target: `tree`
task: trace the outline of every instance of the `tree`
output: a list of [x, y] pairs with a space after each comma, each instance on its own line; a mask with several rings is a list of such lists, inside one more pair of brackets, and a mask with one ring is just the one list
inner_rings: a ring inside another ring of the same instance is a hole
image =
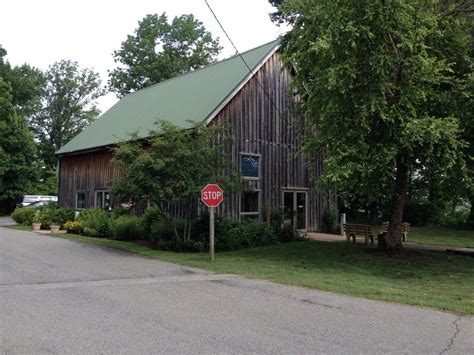
[[8, 52], [0, 45], [0, 77], [10, 84], [12, 91], [12, 103], [17, 113], [26, 118], [35, 112], [39, 108], [44, 86], [44, 76], [41, 70], [30, 66], [27, 64], [12, 67], [6, 59], [4, 58]]
[[80, 69], [77, 62], [62, 60], [51, 65], [45, 73], [45, 81], [44, 94], [42, 98], [41, 107], [30, 118], [30, 124], [38, 143], [40, 156], [46, 168], [54, 168], [56, 164], [55, 152], [97, 118], [100, 112], [96, 105], [96, 99], [105, 93], [98, 74], [89, 69]]
[[[230, 155], [224, 154], [230, 143], [225, 128], [218, 125], [208, 127], [197, 124], [190, 129], [185, 130], [165, 121], [158, 121], [156, 131], [150, 132], [150, 138], [139, 141], [135, 135], [130, 136], [130, 141], [122, 143], [114, 149], [112, 162], [121, 173], [121, 177], [111, 186], [111, 193], [119, 196], [125, 200], [146, 201], [156, 204], [173, 225], [176, 238], [185, 241], [189, 241], [191, 230], [192, 207], [196, 204], [202, 188], [211, 181], [222, 184], [228, 192], [240, 189], [240, 176], [236, 173], [230, 160]], [[172, 210], [175, 206], [182, 206], [186, 223], [183, 235], [179, 235]]]
[[35, 180], [35, 146], [33, 138], [28, 128], [26, 120], [15, 112], [12, 100], [13, 100], [11, 85], [0, 76], [0, 184], [0, 210], [3, 212], [9, 212], [13, 208], [16, 201], [21, 195], [25, 193], [30, 185], [30, 182]]
[[189, 14], [174, 18], [170, 25], [165, 13], [158, 15], [147, 15], [140, 23], [133, 36], [129, 35], [125, 41], [121, 43], [121, 48], [113, 53], [114, 61], [121, 65], [109, 72], [109, 84], [110, 90], [116, 93], [118, 97], [184, 73], [201, 68], [213, 62], [221, 50], [218, 39], [213, 39], [211, 33], [206, 30], [202, 23]]
[[325, 164], [321, 184], [336, 186], [343, 197], [356, 186], [360, 189], [362, 199], [370, 200], [372, 190], [379, 194], [387, 183], [392, 194], [388, 233], [378, 246], [390, 252], [402, 251], [400, 227], [412, 177], [429, 169], [439, 181], [447, 180], [456, 166], [463, 166], [465, 141], [461, 139], [462, 129], [457, 111], [450, 106], [443, 107], [446, 92], [455, 97], [461, 96], [465, 75], [456, 76], [456, 63], [447, 59], [468, 55], [470, 40], [465, 18], [439, 12], [438, 1], [413, 0], [347, 1], [302, 0], [280, 2], [276, 19], [292, 24], [292, 29], [284, 38], [282, 46], [285, 62], [295, 68], [295, 88], [302, 96], [303, 107], [307, 118], [307, 132], [318, 132], [306, 135], [303, 151], [313, 155], [315, 150], [324, 153]]

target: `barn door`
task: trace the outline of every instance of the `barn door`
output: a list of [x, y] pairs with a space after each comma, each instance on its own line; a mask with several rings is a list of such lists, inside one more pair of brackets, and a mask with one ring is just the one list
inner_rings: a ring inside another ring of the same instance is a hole
[[285, 223], [290, 224], [295, 227], [299, 230], [307, 230], [307, 192], [303, 191], [283, 191], [283, 201], [284, 219]]

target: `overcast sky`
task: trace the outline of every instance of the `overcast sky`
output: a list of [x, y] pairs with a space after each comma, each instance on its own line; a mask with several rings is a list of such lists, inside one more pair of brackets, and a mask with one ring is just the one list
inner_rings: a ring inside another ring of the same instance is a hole
[[[55, 61], [66, 59], [78, 61], [81, 67], [89, 67], [100, 73], [104, 86], [107, 81], [108, 75], [107, 71], [113, 69], [115, 65], [112, 56], [113, 51], [120, 48], [121, 42], [136, 29], [138, 23], [146, 14], [166, 12], [169, 18], [191, 13], [216, 37], [220, 37], [220, 43], [224, 48], [220, 57], [224, 58], [234, 54], [234, 50], [216, 22], [203, 0], [83, 0], [79, 1], [55, 0], [9, 0], [2, 3], [2, 14], [0, 18], [0, 43], [8, 52], [7, 59], [14, 65], [26, 63], [44, 70]], [[274, 25], [269, 18], [269, 13], [273, 11], [267, 0], [208, 0], [222, 24], [240, 51], [244, 51], [271, 41], [278, 37], [284, 30]], [[99, 100], [100, 109], [104, 112], [117, 101], [114, 94], [109, 94]]]

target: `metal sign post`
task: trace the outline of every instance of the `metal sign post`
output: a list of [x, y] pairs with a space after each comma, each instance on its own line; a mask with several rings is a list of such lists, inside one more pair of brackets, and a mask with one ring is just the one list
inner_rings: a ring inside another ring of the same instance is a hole
[[214, 219], [215, 207], [210, 207], [209, 210], [209, 224], [210, 222], [209, 229], [209, 256], [211, 261], [215, 260], [214, 259], [214, 251], [215, 237], [214, 232], [215, 234], [214, 227]]
[[223, 200], [223, 191], [218, 185], [214, 184], [209, 184], [201, 190], [201, 199], [204, 204], [209, 207], [209, 256], [211, 261], [215, 260], [214, 259], [215, 233], [214, 222], [215, 208], [220, 205]]

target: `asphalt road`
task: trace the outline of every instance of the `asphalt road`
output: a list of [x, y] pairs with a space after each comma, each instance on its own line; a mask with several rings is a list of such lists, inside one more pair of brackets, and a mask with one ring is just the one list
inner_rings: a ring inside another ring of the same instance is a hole
[[215, 274], [148, 259], [106, 248], [4, 228], [0, 228], [0, 353], [8, 354], [25, 353], [55, 353], [59, 354], [90, 353], [134, 354], [139, 353], [401, 353], [415, 354], [474, 353], [474, 319], [437, 311], [368, 300], [244, 279], [239, 277]]

